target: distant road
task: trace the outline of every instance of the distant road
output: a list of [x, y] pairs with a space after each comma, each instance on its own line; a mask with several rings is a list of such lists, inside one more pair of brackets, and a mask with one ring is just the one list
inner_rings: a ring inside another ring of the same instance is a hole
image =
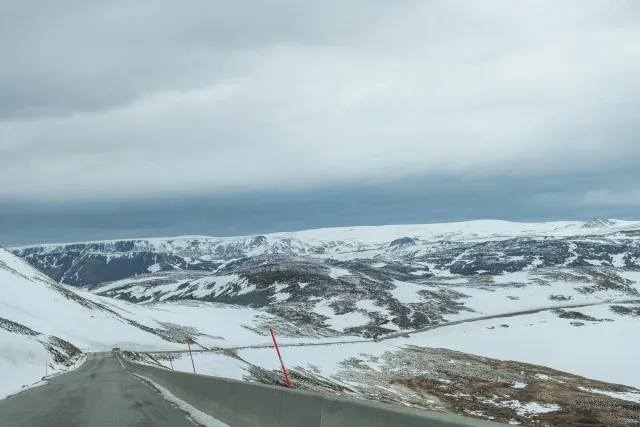
[[378, 341], [386, 340], [390, 339], [424, 332], [436, 329], [465, 323], [469, 323], [486, 320], [513, 317], [538, 313], [557, 309], [576, 308], [613, 304], [632, 303], [640, 303], [640, 299], [613, 299], [594, 302], [575, 303], [558, 305], [553, 305], [526, 309], [510, 312], [475, 317], [437, 324], [414, 330], [406, 331], [401, 331], [392, 333], [379, 337]]
[[186, 418], [186, 414], [177, 409], [146, 385], [132, 376], [122, 367], [113, 354], [109, 353], [89, 353], [88, 360], [76, 370], [53, 379], [46, 385], [32, 389], [0, 401], [0, 427], [154, 427], [194, 427], [195, 424]]
[[[287, 343], [279, 344], [279, 347], [302, 347], [319, 346], [340, 345], [370, 342], [377, 342], [402, 337], [407, 337], [411, 335], [460, 324], [477, 322], [487, 320], [520, 316], [558, 309], [578, 308], [611, 304], [634, 303], [640, 303], [640, 299], [628, 298], [624, 299], [613, 299], [594, 302], [572, 303], [531, 308], [515, 311], [474, 317], [453, 321], [441, 323], [414, 330], [404, 330], [380, 336], [376, 339], [368, 339], [364, 338], [360, 339], [340, 341], [324, 341], [309, 343]], [[192, 350], [193, 353], [208, 352], [223, 352], [227, 350], [236, 350], [270, 348], [274, 345], [272, 343], [222, 348]], [[164, 351], [140, 351], [140, 353], [153, 354], [182, 353], [188, 353], [188, 350], [166, 350]]]

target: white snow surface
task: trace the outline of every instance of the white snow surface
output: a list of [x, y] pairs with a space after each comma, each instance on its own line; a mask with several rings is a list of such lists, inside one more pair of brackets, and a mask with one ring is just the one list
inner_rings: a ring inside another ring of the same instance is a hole
[[246, 373], [246, 364], [240, 360], [217, 353], [193, 352], [193, 365], [189, 353], [171, 353], [172, 361], [163, 360], [161, 363], [169, 369], [173, 363], [173, 369], [177, 371], [189, 372], [193, 372], [193, 366], [195, 364], [196, 373], [201, 374], [228, 378], [238, 380], [243, 380]]
[[541, 414], [556, 411], [561, 409], [559, 405], [553, 404], [544, 404], [536, 402], [528, 402], [524, 404], [517, 400], [510, 400], [512, 401], [501, 402], [499, 403], [491, 401], [487, 401], [487, 403], [492, 403], [497, 406], [501, 406], [508, 407], [515, 409], [518, 415], [523, 416], [534, 414]]
[[590, 389], [582, 387], [577, 387], [582, 390], [593, 393], [606, 395], [614, 398], [628, 401], [638, 403], [640, 403], [640, 393], [630, 392], [612, 392], [604, 390], [594, 389]]
[[[286, 368], [295, 368], [312, 369], [324, 376], [328, 377], [337, 373], [340, 367], [340, 363], [347, 359], [361, 355], [372, 355], [379, 356], [388, 351], [394, 351], [398, 349], [397, 344], [384, 342], [377, 343], [371, 342], [360, 342], [328, 345], [324, 346], [303, 346], [281, 347], [280, 351]], [[271, 347], [241, 349], [236, 351], [237, 355], [246, 362], [218, 353], [208, 352], [193, 352], [193, 358], [197, 373], [234, 379], [242, 380], [247, 373], [248, 363], [272, 370], [280, 370], [281, 366], [275, 348]], [[189, 354], [180, 353], [173, 356], [174, 369], [186, 372], [193, 372]], [[163, 365], [170, 369], [170, 361], [162, 361]], [[370, 366], [375, 370], [375, 364]]]
[[[640, 353], [640, 342], [637, 338], [637, 332], [640, 328], [640, 318], [617, 315], [609, 310], [609, 305], [575, 308], [579, 312], [599, 319], [606, 318], [613, 319], [613, 322], [584, 322], [585, 326], [571, 326], [571, 319], [562, 319], [552, 312], [546, 311], [528, 315], [494, 319], [460, 324], [415, 334], [403, 342], [425, 347], [445, 348], [503, 360], [513, 360], [546, 366], [563, 371], [603, 381], [627, 385], [640, 388], [640, 371], [637, 367], [637, 357]], [[505, 324], [510, 327], [500, 327]]]
[[83, 362], [84, 358], [80, 359], [78, 363], [73, 366], [69, 367], [54, 362], [50, 354], [39, 341], [28, 336], [12, 333], [0, 328], [0, 384], [0, 399], [32, 387], [45, 384], [45, 374], [49, 378], [76, 368]]
[[348, 328], [362, 325], [369, 322], [369, 317], [357, 311], [352, 312], [340, 315], [335, 314], [333, 309], [330, 305], [332, 300], [325, 300], [323, 301], [319, 301], [315, 306], [314, 312], [315, 312], [328, 318], [325, 322], [331, 328], [338, 331], [343, 331]]

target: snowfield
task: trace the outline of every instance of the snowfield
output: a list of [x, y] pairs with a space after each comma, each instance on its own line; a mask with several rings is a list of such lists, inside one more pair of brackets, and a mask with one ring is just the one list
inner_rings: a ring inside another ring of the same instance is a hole
[[[564, 310], [569, 313], [573, 311], [598, 319], [611, 319], [602, 321], [590, 321], [561, 318], [551, 310], [533, 314], [481, 321], [456, 325], [415, 334], [408, 340], [411, 344], [427, 347], [445, 348], [503, 360], [513, 360], [541, 365], [606, 382], [629, 385], [640, 388], [640, 370], [637, 365], [640, 352], [640, 342], [637, 338], [640, 327], [640, 317], [615, 314], [610, 308], [610, 304]], [[570, 323], [583, 323], [576, 327]]]
[[77, 357], [69, 366], [54, 361], [51, 354], [45, 348], [40, 341], [21, 335], [12, 333], [0, 327], [0, 378], [0, 400], [7, 396], [31, 387], [42, 384], [46, 375], [50, 377], [60, 374], [76, 367], [85, 360], [81, 357]]
[[[459, 324], [413, 334], [408, 338], [397, 338], [376, 342], [366, 342], [307, 347], [301, 346], [281, 348], [283, 360], [287, 366], [311, 370], [327, 377], [335, 375], [341, 365], [348, 359], [362, 355], [369, 357], [379, 357], [385, 352], [396, 351], [410, 345], [428, 348], [444, 348], [502, 360], [511, 360], [545, 366], [562, 371], [611, 383], [629, 385], [640, 389], [640, 371], [637, 358], [640, 353], [640, 342], [637, 338], [637, 332], [640, 328], [640, 317], [616, 314], [609, 305], [578, 308], [574, 311], [598, 320], [590, 321], [562, 318], [552, 311]], [[247, 375], [248, 364], [271, 370], [281, 369], [273, 347], [263, 348], [246, 348], [233, 352], [243, 361], [217, 353], [195, 353], [194, 359], [199, 372], [205, 374], [240, 379]], [[188, 354], [178, 354], [174, 364], [175, 369], [191, 371], [191, 362]], [[167, 360], [162, 362], [166, 367], [170, 366]], [[583, 323], [577, 327], [571, 323]], [[572, 313], [572, 309], [563, 312]]]

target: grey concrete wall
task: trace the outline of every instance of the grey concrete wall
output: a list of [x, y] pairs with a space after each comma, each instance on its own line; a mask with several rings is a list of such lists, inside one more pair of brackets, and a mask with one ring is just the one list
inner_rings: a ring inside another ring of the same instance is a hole
[[482, 420], [357, 399], [350, 399], [298, 390], [181, 372], [176, 372], [156, 367], [130, 362], [120, 358], [124, 366], [131, 372], [145, 377], [170, 391], [173, 395], [232, 427], [473, 427], [494, 427], [503, 425]]

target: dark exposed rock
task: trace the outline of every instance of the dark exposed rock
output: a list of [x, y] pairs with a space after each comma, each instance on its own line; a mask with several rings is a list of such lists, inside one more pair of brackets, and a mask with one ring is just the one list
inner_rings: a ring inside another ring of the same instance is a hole
[[410, 245], [414, 245], [416, 242], [416, 240], [412, 238], [408, 237], [404, 237], [392, 241], [389, 246], [397, 246]]
[[587, 321], [602, 321], [602, 319], [598, 319], [594, 317], [586, 315], [577, 311], [566, 311], [562, 309], [556, 309], [552, 311], [560, 318], [567, 319], [573, 319]]
[[617, 314], [622, 315], [628, 315], [636, 317], [640, 316], [640, 306], [630, 306], [612, 305], [611, 307], [610, 305], [610, 310]]
[[0, 318], [0, 328], [4, 329], [10, 332], [28, 336], [35, 336], [39, 335], [39, 333], [21, 324], [8, 320], [9, 319]]
[[572, 299], [573, 298], [569, 296], [557, 295], [551, 295], [547, 298], [554, 301], [568, 301]]

